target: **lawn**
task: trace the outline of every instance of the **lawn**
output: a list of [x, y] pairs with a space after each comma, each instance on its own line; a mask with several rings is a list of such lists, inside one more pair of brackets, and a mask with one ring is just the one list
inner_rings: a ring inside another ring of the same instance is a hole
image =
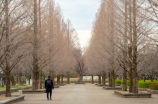
[[[31, 87], [31, 85], [19, 85], [17, 86], [11, 86], [11, 89], [22, 88], [27, 87]], [[6, 87], [0, 87], [0, 91], [2, 91], [6, 90]]]

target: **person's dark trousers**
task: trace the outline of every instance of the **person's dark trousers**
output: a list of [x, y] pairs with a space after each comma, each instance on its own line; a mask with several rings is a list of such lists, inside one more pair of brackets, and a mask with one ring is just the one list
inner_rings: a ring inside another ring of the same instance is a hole
[[52, 93], [53, 92], [48, 92], [47, 95], [47, 99], [49, 99], [49, 93], [50, 93], [50, 98], [51, 100]]

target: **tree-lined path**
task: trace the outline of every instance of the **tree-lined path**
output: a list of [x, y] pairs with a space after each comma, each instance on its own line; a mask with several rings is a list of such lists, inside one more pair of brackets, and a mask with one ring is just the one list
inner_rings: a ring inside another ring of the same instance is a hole
[[[71, 85], [67, 85], [58, 89], [53, 90], [52, 101], [47, 101], [46, 96], [46, 94], [26, 94], [25, 96], [25, 100], [21, 102], [17, 103], [13, 103], [16, 104], [119, 104], [117, 103], [122, 104], [157, 104], [158, 100], [158, 95], [151, 95], [154, 97], [150, 98], [138, 98], [140, 99], [132, 98], [128, 99], [119, 97], [120, 96], [114, 95], [114, 91], [105, 90], [101, 87], [100, 87], [93, 85], [89, 84], [81, 85], [69, 84]], [[16, 94], [18, 93], [13, 93]], [[19, 93], [21, 93], [20, 91]]]

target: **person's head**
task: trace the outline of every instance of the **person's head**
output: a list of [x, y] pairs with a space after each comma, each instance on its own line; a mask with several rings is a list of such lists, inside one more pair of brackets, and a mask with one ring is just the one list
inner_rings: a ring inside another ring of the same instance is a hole
[[50, 76], [47, 77], [50, 79]]

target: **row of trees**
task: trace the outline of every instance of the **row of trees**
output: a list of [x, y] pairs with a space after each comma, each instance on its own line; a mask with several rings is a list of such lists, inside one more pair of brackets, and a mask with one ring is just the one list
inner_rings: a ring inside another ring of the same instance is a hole
[[97, 75], [103, 77], [103, 82], [105, 85], [105, 76], [108, 76], [109, 82], [109, 87], [115, 87], [115, 80], [117, 75], [122, 76], [123, 78], [123, 90], [127, 92], [127, 87], [126, 82], [128, 77], [130, 81], [129, 92], [138, 93], [137, 83], [138, 77], [145, 73], [147, 75], [153, 78], [156, 74], [158, 72], [157, 67], [157, 62], [158, 62], [157, 58], [158, 54], [157, 43], [157, 20], [158, 6], [157, 8], [158, 2], [155, 0], [102, 0], [101, 6], [96, 15], [92, 32], [92, 38], [89, 47], [85, 53], [86, 57], [86, 64], [88, 68], [91, 75]]
[[33, 83], [32, 90], [36, 90], [41, 87], [42, 83], [42, 76], [43, 74], [52, 76], [53, 80], [56, 75], [59, 81], [60, 77], [67, 76], [69, 84], [69, 76], [74, 73], [77, 64], [77, 60], [78, 54], [82, 54], [81, 51], [75, 51], [80, 50], [76, 35], [77, 35], [76, 31], [73, 28], [69, 20], [65, 22], [60, 9], [60, 6], [55, 4], [53, 0], [1, 0], [0, 3], [0, 61], [0, 67], [3, 71], [6, 78], [6, 97], [11, 96], [10, 85], [10, 81], [11, 77], [14, 81], [14, 77], [17, 76], [21, 77], [22, 74], [25, 74], [29, 80], [32, 75]]

